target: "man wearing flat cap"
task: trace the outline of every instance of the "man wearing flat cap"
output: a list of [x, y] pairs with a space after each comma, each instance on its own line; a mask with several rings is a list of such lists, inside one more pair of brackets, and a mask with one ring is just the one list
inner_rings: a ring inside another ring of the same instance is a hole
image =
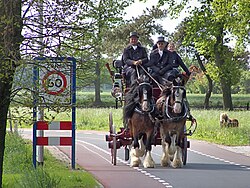
[[161, 84], [163, 84], [163, 78], [166, 78], [167, 80], [169, 70], [173, 69], [172, 68], [171, 64], [169, 63], [170, 53], [166, 48], [167, 43], [162, 35], [157, 39], [157, 48], [153, 50], [150, 54], [150, 60], [148, 64], [148, 65], [152, 70], [152, 76]]
[[124, 68], [124, 69], [126, 80], [128, 86], [132, 85], [137, 79], [139, 75], [137, 75], [137, 71], [136, 68], [138, 68], [139, 74], [143, 74], [143, 70], [137, 65], [141, 65], [144, 66], [147, 62], [148, 64], [148, 58], [146, 50], [139, 42], [139, 36], [137, 32], [131, 32], [129, 37], [129, 41], [130, 41], [129, 45], [124, 49], [122, 57], [125, 65]]

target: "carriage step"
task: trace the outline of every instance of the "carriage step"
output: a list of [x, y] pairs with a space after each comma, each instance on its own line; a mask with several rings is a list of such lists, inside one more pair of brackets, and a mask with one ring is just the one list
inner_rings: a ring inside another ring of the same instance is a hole
[[[116, 149], [119, 149], [121, 146], [120, 142], [118, 140], [116, 143]], [[108, 145], [109, 148], [113, 148], [113, 142], [109, 142]]]
[[105, 140], [109, 142], [112, 141], [112, 137], [109, 135], [105, 135]]

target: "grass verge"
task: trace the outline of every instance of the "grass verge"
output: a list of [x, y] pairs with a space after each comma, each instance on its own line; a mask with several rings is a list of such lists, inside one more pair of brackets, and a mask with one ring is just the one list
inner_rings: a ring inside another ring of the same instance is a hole
[[[197, 120], [198, 125], [195, 133], [189, 138], [192, 138], [230, 146], [237, 146], [250, 145], [250, 128], [248, 120], [250, 116], [250, 111], [233, 111], [225, 112], [232, 118], [237, 118], [239, 121], [239, 128], [221, 128], [219, 120], [220, 113], [224, 111], [218, 110], [203, 110], [191, 109], [191, 113]], [[122, 114], [122, 108], [117, 109], [111, 108], [100, 108], [96, 109], [88, 108], [81, 109], [77, 108], [77, 130], [92, 130], [109, 131], [109, 113], [112, 112], [113, 116], [113, 121], [116, 127], [123, 127]], [[60, 113], [55, 117], [59, 120], [67, 117], [64, 113]], [[190, 124], [190, 122], [187, 122], [187, 128]]]
[[45, 148], [44, 160], [46, 160], [46, 164], [42, 167], [38, 167], [34, 170], [32, 163], [32, 151], [31, 142], [23, 139], [16, 134], [8, 133], [6, 136], [6, 142], [4, 162], [3, 181], [3, 188], [58, 188], [71, 188], [75, 187], [88, 188], [94, 188], [98, 187], [98, 183], [91, 174], [88, 173], [79, 167], [75, 170], [71, 170], [68, 165], [63, 162], [56, 159]]

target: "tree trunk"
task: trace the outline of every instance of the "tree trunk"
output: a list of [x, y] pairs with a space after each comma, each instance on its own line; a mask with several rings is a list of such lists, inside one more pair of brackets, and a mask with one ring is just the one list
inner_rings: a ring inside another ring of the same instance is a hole
[[0, 44], [0, 187], [2, 187], [3, 165], [5, 144], [5, 140], [7, 119], [7, 114], [11, 99], [11, 91], [15, 70], [19, 62], [20, 58], [20, 46], [22, 39], [21, 33], [22, 29], [21, 9], [22, 1], [20, 0], [0, 0]]
[[204, 109], [209, 109], [209, 102], [213, 88], [213, 83], [211, 77], [209, 75], [205, 74], [207, 78], [208, 82], [208, 89], [205, 96], [204, 105]]
[[[223, 47], [223, 24], [220, 24], [219, 30], [218, 34], [216, 38], [216, 42], [214, 46], [215, 59], [215, 63], [216, 65], [222, 72], [223, 74], [223, 64], [225, 63], [223, 55], [224, 54]], [[231, 82], [225, 79], [227, 78], [222, 75], [220, 75], [220, 81], [223, 97], [223, 109], [228, 110], [233, 110], [232, 100], [231, 95]]]
[[95, 100], [94, 105], [96, 106], [100, 106], [102, 103], [100, 95], [100, 65], [98, 61], [96, 64], [95, 70], [96, 76], [95, 83], [94, 81], [95, 85]]
[[231, 85], [229, 84], [228, 83], [225, 79], [222, 78], [221, 81], [221, 86], [223, 93], [223, 109], [228, 110], [233, 110], [233, 107], [231, 95]]
[[[10, 100], [10, 94], [11, 84], [5, 83], [1, 80], [0, 81], [0, 174], [0, 188], [2, 184], [3, 166], [4, 155], [5, 143], [6, 127], [7, 121], [7, 117]], [[12, 83], [11, 79], [7, 82]], [[2, 66], [1, 62], [0, 65]]]
[[204, 109], [208, 109], [209, 107], [209, 102], [213, 88], [213, 83], [211, 77], [207, 74], [206, 73], [206, 69], [201, 60], [200, 55], [196, 52], [195, 54], [197, 58], [198, 62], [199, 65], [201, 69], [204, 73], [208, 81], [208, 90], [206, 92], [204, 103]]

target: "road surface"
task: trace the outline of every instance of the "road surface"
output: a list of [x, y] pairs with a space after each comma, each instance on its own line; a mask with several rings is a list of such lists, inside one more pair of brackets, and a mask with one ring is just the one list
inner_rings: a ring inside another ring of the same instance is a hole
[[[133, 168], [129, 167], [129, 161], [124, 161], [124, 149], [122, 148], [118, 150], [118, 158], [117, 165], [113, 166], [111, 163], [110, 151], [105, 140], [105, 134], [109, 133], [90, 131], [77, 131], [76, 138], [76, 163], [94, 175], [99, 182], [106, 188], [126, 188], [130, 187], [143, 188], [159, 188], [163, 187], [174, 188], [250, 188], [250, 157], [224, 149], [215, 144], [189, 139], [191, 147], [188, 150], [188, 154], [187, 165], [180, 169], [174, 169], [170, 167], [160, 167], [161, 146], [153, 146], [152, 156], [156, 164], [156, 168], [145, 169], [142, 165], [138, 168]], [[65, 131], [54, 131], [53, 133], [49, 132], [45, 132], [45, 136], [61, 134], [59, 136], [67, 136], [70, 134]], [[65, 146], [67, 147], [57, 147], [68, 156], [71, 157], [71, 147]], [[22, 133], [32, 138], [32, 130], [23, 130]]]

